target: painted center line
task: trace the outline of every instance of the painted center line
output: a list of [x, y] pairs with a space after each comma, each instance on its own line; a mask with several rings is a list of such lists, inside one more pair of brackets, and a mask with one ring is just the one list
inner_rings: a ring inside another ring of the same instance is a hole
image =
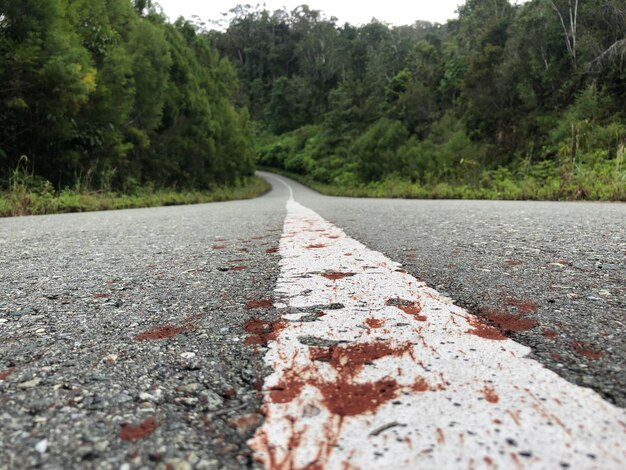
[[263, 383], [265, 421], [249, 442], [257, 460], [270, 469], [443, 468], [626, 468], [626, 412], [604, 401], [592, 390], [572, 385], [527, 356], [531, 349], [506, 338], [401, 269], [399, 264], [364, 246], [315, 213], [290, 198], [280, 247], [281, 271], [276, 290], [277, 305], [285, 310], [282, 319], [275, 326], [264, 362], [275, 370]]

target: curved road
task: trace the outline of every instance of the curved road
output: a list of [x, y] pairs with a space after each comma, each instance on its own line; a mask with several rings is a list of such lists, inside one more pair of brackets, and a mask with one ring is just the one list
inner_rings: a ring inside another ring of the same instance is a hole
[[[269, 394], [263, 380], [273, 372], [264, 359], [265, 343], [276, 335], [271, 325], [284, 314], [276, 287], [288, 238], [281, 238], [289, 196], [365, 246], [401, 264], [407, 275], [419, 279], [521, 345], [532, 348], [529, 356], [568, 382], [593, 389], [622, 417], [626, 399], [624, 323], [626, 310], [626, 204], [529, 202], [374, 200], [324, 197], [286, 178], [262, 173], [274, 186], [269, 194], [254, 200], [189, 206], [19, 218], [0, 221], [0, 468], [247, 468], [253, 465], [253, 451], [246, 443], [262, 424], [261, 401]], [[522, 467], [529, 453], [518, 448]], [[488, 457], [477, 466], [490, 464]]]

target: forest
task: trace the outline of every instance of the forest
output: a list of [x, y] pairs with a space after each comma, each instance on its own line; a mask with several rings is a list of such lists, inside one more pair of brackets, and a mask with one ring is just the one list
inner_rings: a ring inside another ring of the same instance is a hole
[[332, 194], [434, 197], [492, 197], [550, 199], [626, 199], [626, 174], [623, 161], [626, 136], [626, 6], [622, 0], [532, 0], [517, 6], [506, 0], [470, 0], [458, 9], [458, 18], [442, 25], [418, 21], [409, 26], [391, 26], [374, 20], [360, 27], [341, 23], [303, 5], [291, 12], [238, 7], [225, 31], [208, 33], [219, 52], [230, 59], [241, 81], [237, 104], [248, 109], [255, 126], [258, 164], [302, 176], [312, 185]]
[[219, 185], [235, 185], [254, 173], [254, 157], [246, 109], [235, 107], [233, 100], [238, 91], [236, 73], [228, 59], [221, 58], [206, 36], [199, 33], [194, 25], [181, 18], [171, 24], [150, 1], [141, 0], [0, 0], [0, 178], [7, 183], [16, 172], [32, 174], [41, 186], [60, 190], [67, 187], [132, 192], [144, 186], [208, 190]]
[[374, 20], [364, 25], [339, 24], [335, 18], [303, 5], [291, 11], [237, 5], [224, 24], [179, 18], [171, 23], [155, 1], [145, 0], [0, 0], [0, 187], [10, 190], [24, 173], [42, 190], [57, 193], [70, 188], [131, 194], [147, 187], [202, 191], [247, 184], [256, 166], [286, 172], [327, 193], [368, 196], [626, 200], [626, 7], [623, 0], [532, 0], [516, 6], [507, 0], [468, 0], [458, 11], [458, 18], [441, 25], [417, 20], [407, 26], [394, 26]]

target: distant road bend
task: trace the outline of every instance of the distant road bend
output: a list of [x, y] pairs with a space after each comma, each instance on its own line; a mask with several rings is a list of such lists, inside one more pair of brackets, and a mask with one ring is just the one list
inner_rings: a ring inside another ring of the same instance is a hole
[[274, 189], [256, 200], [178, 207], [6, 219], [0, 225], [0, 468], [250, 468], [258, 463], [269, 469], [338, 468], [624, 468], [626, 464], [626, 390], [624, 326], [626, 307], [626, 208], [625, 204], [469, 201], [374, 200], [324, 197], [285, 177], [261, 172]]

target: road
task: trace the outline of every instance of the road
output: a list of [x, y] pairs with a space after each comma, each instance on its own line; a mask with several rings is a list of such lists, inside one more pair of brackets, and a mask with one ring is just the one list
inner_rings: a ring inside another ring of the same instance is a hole
[[[626, 397], [624, 324], [626, 309], [626, 206], [622, 204], [531, 202], [373, 200], [324, 197], [286, 178], [264, 174], [275, 189], [255, 200], [177, 207], [3, 219], [0, 225], [0, 468], [248, 468], [255, 458], [272, 465], [260, 443], [263, 400], [273, 395], [266, 378], [279, 369], [271, 367], [265, 343], [280, 351], [279, 331], [271, 331], [286, 311], [293, 314], [297, 296], [287, 297], [286, 269], [303, 269], [302, 282], [308, 282], [307, 265], [336, 259], [332, 240], [365, 250], [359, 259], [376, 256], [380, 267], [389, 260], [403, 264], [397, 271], [399, 283], [418, 279], [485, 321], [486, 328], [497, 327], [514, 341], [506, 341], [519, 355], [533, 360], [518, 367], [555, 371], [549, 378], [574, 395], [594, 389], [593, 399], [614, 418], [623, 420]], [[296, 208], [293, 223], [319, 224], [319, 233], [336, 233], [313, 249], [298, 251], [296, 236], [285, 228], [286, 202], [290, 196], [315, 215]], [[381, 290], [386, 302], [377, 310], [381, 315], [391, 309], [411, 313], [411, 306]], [[325, 272], [333, 288], [358, 279], [356, 263], [351, 273]], [[517, 448], [519, 465], [542, 466], [527, 450]], [[576, 467], [592, 467], [605, 456], [594, 454]], [[334, 367], [334, 353], [347, 347], [335, 344], [325, 363]], [[308, 458], [303, 454], [300, 461], [282, 463], [296, 469]], [[398, 426], [374, 434], [399, 433], [405, 428]], [[486, 457], [475, 465], [487, 468], [494, 457]], [[624, 459], [624, 447], [607, 453]], [[599, 467], [610, 468], [624, 462], [613, 460]], [[309, 253], [327, 253], [315, 259], [307, 259]], [[385, 459], [385, 452], [374, 452], [374, 458]], [[381, 356], [377, 351], [371, 359], [377, 365]], [[437, 443], [443, 448], [445, 438], [438, 435]], [[406, 393], [393, 389], [389, 397]], [[434, 302], [446, 303], [434, 293]], [[331, 468], [334, 461], [321, 459]]]

